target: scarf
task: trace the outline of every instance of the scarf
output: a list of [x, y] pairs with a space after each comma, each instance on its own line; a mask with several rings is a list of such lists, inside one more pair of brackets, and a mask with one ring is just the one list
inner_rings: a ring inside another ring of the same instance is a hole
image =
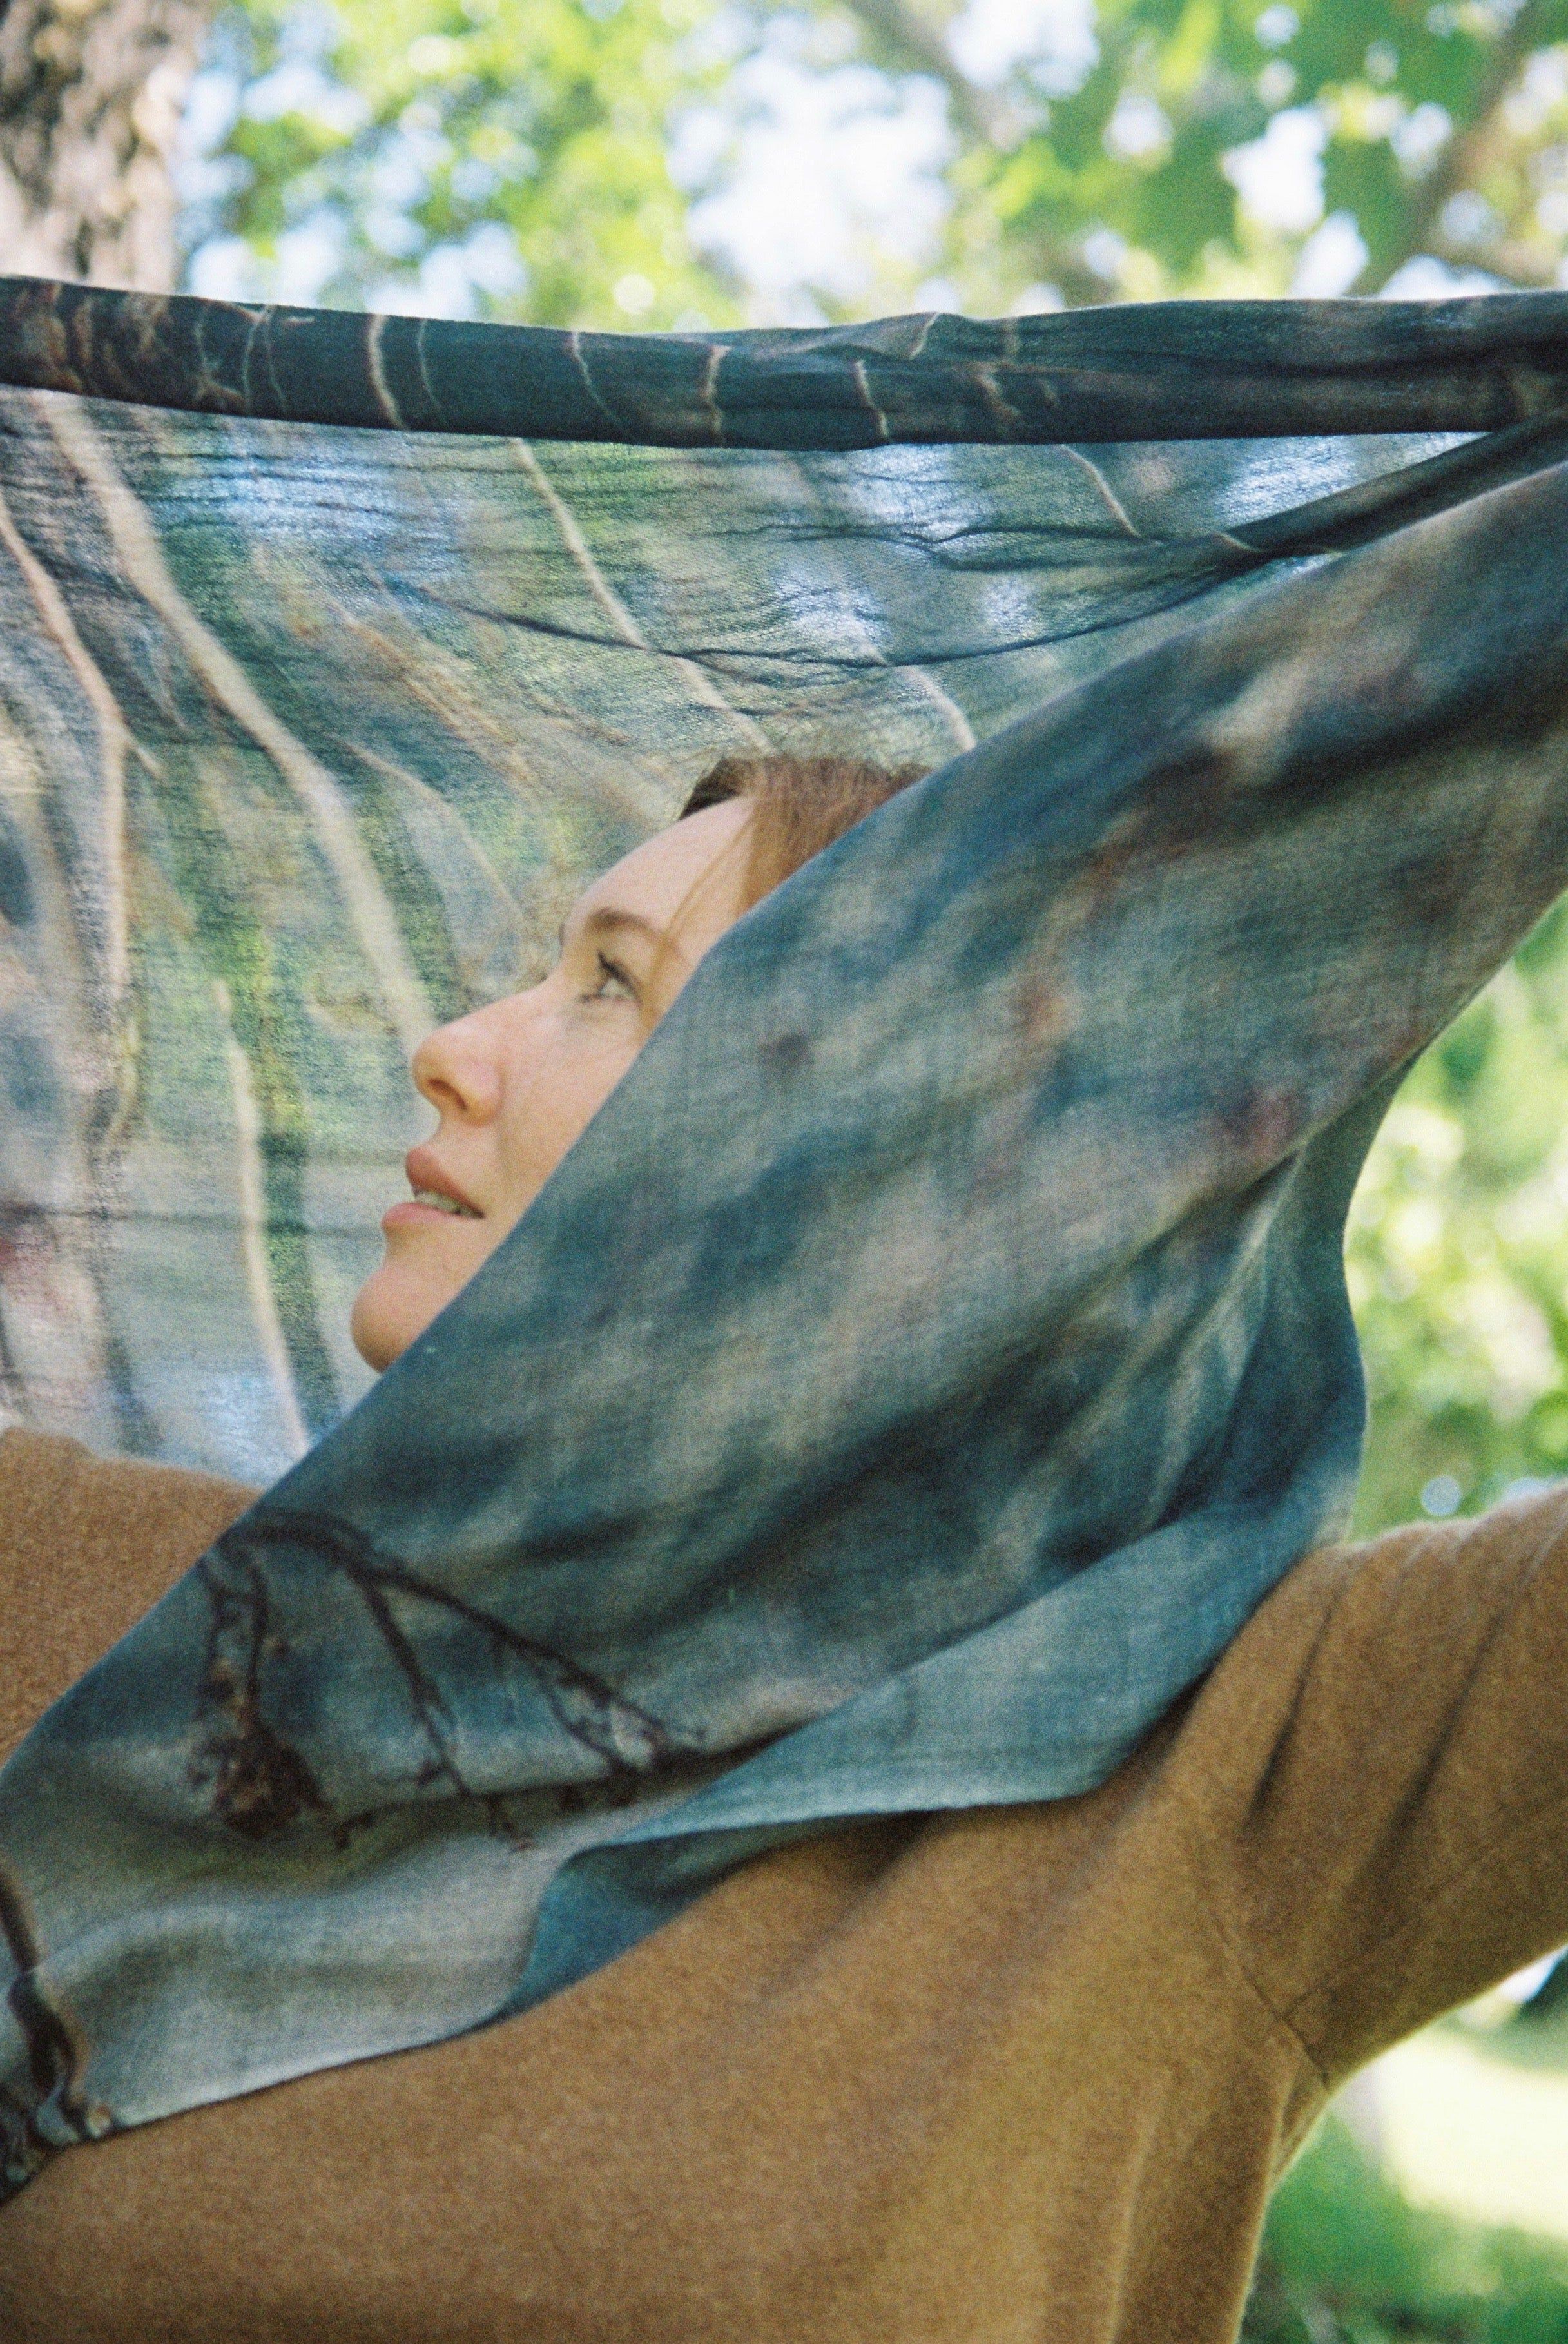
[[[163, 2115], [517, 2014], [631, 1946], [750, 1854], [847, 1817], [1074, 1795], [1104, 1780], [1351, 1500], [1364, 1405], [1340, 1255], [1352, 1185], [1397, 1079], [1568, 883], [1568, 475], [1562, 296], [1417, 305], [1178, 305], [982, 326], [952, 319], [702, 343], [238, 310], [13, 280], [0, 290], [0, 864], [15, 1122], [5, 1166], [20, 1269], [6, 1368], [19, 1406], [127, 1449], [277, 1472], [264, 1497], [34, 1729], [0, 1774], [0, 2134], [10, 2189], [56, 2151]], [[501, 1250], [402, 1359], [357, 1400], [330, 1325], [365, 1250], [354, 1221], [410, 1130], [398, 1061], [430, 1020], [505, 989], [580, 878], [671, 816], [707, 762], [746, 743], [934, 759], [938, 768], [799, 872], [725, 935]]]

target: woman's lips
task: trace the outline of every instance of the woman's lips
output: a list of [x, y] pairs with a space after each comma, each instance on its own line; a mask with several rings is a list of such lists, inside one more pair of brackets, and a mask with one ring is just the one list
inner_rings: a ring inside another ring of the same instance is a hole
[[384, 1232], [408, 1227], [469, 1225], [483, 1216], [454, 1214], [448, 1210], [414, 1199], [397, 1202], [382, 1216], [380, 1225]]
[[383, 1231], [406, 1227], [483, 1218], [482, 1212], [450, 1177], [430, 1148], [422, 1146], [410, 1151], [404, 1165], [414, 1197], [394, 1204], [381, 1218]]

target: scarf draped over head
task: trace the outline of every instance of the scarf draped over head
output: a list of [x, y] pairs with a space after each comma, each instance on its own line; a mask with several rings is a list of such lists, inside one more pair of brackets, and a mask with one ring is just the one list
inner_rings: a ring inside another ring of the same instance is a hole
[[[928, 318], [822, 335], [598, 338], [228, 308], [12, 282], [0, 302], [0, 744], [6, 782], [6, 1046], [42, 1069], [3, 1167], [41, 1292], [80, 1295], [76, 1335], [21, 1359], [14, 1396], [40, 1420], [281, 1479], [35, 1728], [0, 1774], [0, 2129], [13, 2187], [56, 2147], [521, 2010], [633, 1944], [744, 1856], [840, 1818], [1072, 1795], [1103, 1781], [1308, 1546], [1341, 1523], [1358, 1469], [1363, 1398], [1340, 1257], [1348, 1198], [1393, 1083], [1568, 883], [1568, 305], [1558, 296], [1401, 305], [1177, 305], [984, 326]], [[627, 1077], [482, 1273], [357, 1406], [332, 1323], [409, 1137], [398, 1063], [430, 1019], [500, 992], [581, 877], [671, 816], [715, 757], [761, 744], [923, 758], [938, 768], [795, 874], [711, 952]]]

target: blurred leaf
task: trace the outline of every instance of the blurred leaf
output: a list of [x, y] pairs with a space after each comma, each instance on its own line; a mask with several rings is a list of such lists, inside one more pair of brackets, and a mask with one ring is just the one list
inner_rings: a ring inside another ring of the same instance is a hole
[[[1568, 1473], [1568, 907], [1560, 906], [1543, 923], [1511, 968], [1504, 971], [1438, 1043], [1407, 1080], [1373, 1153], [1352, 1208], [1347, 1264], [1366, 1357], [1371, 1408], [1367, 1465], [1358, 1506], [1358, 1527], [1367, 1531], [1421, 1513], [1422, 1491], [1442, 1483], [1453, 1485], [1467, 1513], [1494, 1501], [1514, 1485]], [[1439, 1511], [1455, 1490], [1438, 1488]]]
[[694, 251], [667, 155], [670, 106], [700, 96], [719, 68], [697, 55], [690, 36], [712, 11], [693, 0], [625, 0], [595, 8], [561, 0], [347, 0], [334, 9], [257, 0], [219, 18], [207, 63], [208, 79], [228, 77], [240, 107], [214, 159], [238, 158], [244, 172], [205, 191], [200, 167], [184, 235], [188, 248], [245, 247], [254, 289], [276, 294], [304, 275], [294, 297], [349, 305], [426, 308], [570, 324], [668, 326], [697, 314], [733, 315], [732, 289]]
[[1270, 2211], [1259, 2270], [1240, 2344], [1382, 2344], [1382, 2339], [1426, 2339], [1426, 2344], [1568, 2344], [1568, 2248], [1520, 2232], [1491, 2229], [1408, 2203], [1390, 2179], [1364, 2155], [1345, 2126], [1330, 2114], [1277, 2191]]

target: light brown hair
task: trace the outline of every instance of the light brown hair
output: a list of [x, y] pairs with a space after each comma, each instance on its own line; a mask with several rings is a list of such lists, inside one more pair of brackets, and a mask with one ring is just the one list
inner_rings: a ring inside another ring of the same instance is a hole
[[753, 803], [744, 908], [751, 908], [803, 865], [895, 794], [923, 777], [931, 769], [913, 763], [890, 768], [869, 759], [845, 755], [798, 755], [780, 753], [755, 756], [728, 756], [713, 765], [694, 788], [682, 812], [682, 818], [738, 796]]

